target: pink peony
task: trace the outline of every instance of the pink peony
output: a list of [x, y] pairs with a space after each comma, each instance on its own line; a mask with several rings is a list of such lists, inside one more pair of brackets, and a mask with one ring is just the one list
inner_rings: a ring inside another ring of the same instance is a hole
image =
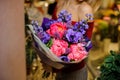
[[84, 47], [84, 44], [79, 43], [77, 44], [72, 44], [70, 47], [71, 51], [68, 55], [68, 58], [71, 60], [75, 60], [76, 61], [81, 60], [85, 59], [83, 58], [87, 56], [87, 52]]
[[53, 44], [50, 49], [51, 49], [51, 51], [59, 57], [66, 52], [66, 48], [68, 47], [68, 43], [63, 40], [54, 39], [53, 42]]
[[62, 38], [66, 29], [67, 29], [66, 26], [66, 24], [61, 22], [57, 22], [53, 24], [49, 27], [51, 28], [46, 31], [53, 37], [57, 37]]

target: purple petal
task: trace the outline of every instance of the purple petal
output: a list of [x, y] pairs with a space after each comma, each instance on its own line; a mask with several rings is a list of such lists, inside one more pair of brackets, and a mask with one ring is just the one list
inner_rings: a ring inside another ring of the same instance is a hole
[[44, 43], [46, 44], [50, 39], [50, 35], [45, 32], [40, 32], [37, 34], [39, 39]]
[[89, 51], [92, 47], [92, 43], [93, 42], [89, 41], [88, 42], [85, 47], [86, 47], [86, 50]]
[[52, 20], [48, 18], [43, 18], [43, 21], [41, 27], [43, 27], [43, 29], [45, 32], [48, 28], [49, 30], [49, 28], [51, 24], [51, 22]]
[[70, 61], [67, 56], [60, 56], [60, 59], [66, 62], [70, 62]]

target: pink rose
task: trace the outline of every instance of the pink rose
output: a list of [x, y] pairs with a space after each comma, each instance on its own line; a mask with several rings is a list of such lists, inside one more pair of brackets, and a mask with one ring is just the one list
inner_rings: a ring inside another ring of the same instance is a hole
[[66, 48], [68, 47], [68, 43], [63, 40], [54, 39], [53, 42], [53, 44], [50, 49], [51, 49], [51, 51], [59, 57], [60, 56], [66, 52]]
[[84, 44], [79, 43], [77, 44], [72, 44], [70, 47], [71, 51], [68, 55], [68, 58], [71, 60], [75, 60], [76, 61], [81, 60], [85, 59], [83, 58], [86, 57], [88, 53], [85, 49], [84, 46]]
[[62, 38], [66, 29], [67, 29], [66, 26], [66, 24], [61, 22], [57, 22], [53, 24], [49, 27], [51, 28], [46, 31], [53, 37], [57, 37]]

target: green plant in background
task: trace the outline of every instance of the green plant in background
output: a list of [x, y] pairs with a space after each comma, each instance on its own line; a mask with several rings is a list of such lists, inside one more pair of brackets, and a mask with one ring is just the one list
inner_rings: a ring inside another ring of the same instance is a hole
[[101, 66], [100, 70], [101, 72], [99, 78], [96, 80], [120, 80], [120, 54], [113, 51], [110, 51], [110, 55], [107, 57], [105, 59], [102, 65]]

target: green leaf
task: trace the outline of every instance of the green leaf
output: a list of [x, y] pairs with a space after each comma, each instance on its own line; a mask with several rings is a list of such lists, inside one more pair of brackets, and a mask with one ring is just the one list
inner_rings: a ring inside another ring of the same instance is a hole
[[50, 48], [52, 46], [52, 42], [53, 42], [51, 38], [48, 43], [45, 45]]
[[101, 73], [99, 78], [97, 79], [100, 80], [120, 80], [120, 76], [119, 78], [120, 72], [120, 54], [115, 53], [117, 52], [111, 51], [110, 50], [110, 55], [104, 59], [104, 61], [100, 68]]
[[106, 63], [112, 63], [114, 60], [114, 56], [110, 56], [108, 57], [103, 61]]

